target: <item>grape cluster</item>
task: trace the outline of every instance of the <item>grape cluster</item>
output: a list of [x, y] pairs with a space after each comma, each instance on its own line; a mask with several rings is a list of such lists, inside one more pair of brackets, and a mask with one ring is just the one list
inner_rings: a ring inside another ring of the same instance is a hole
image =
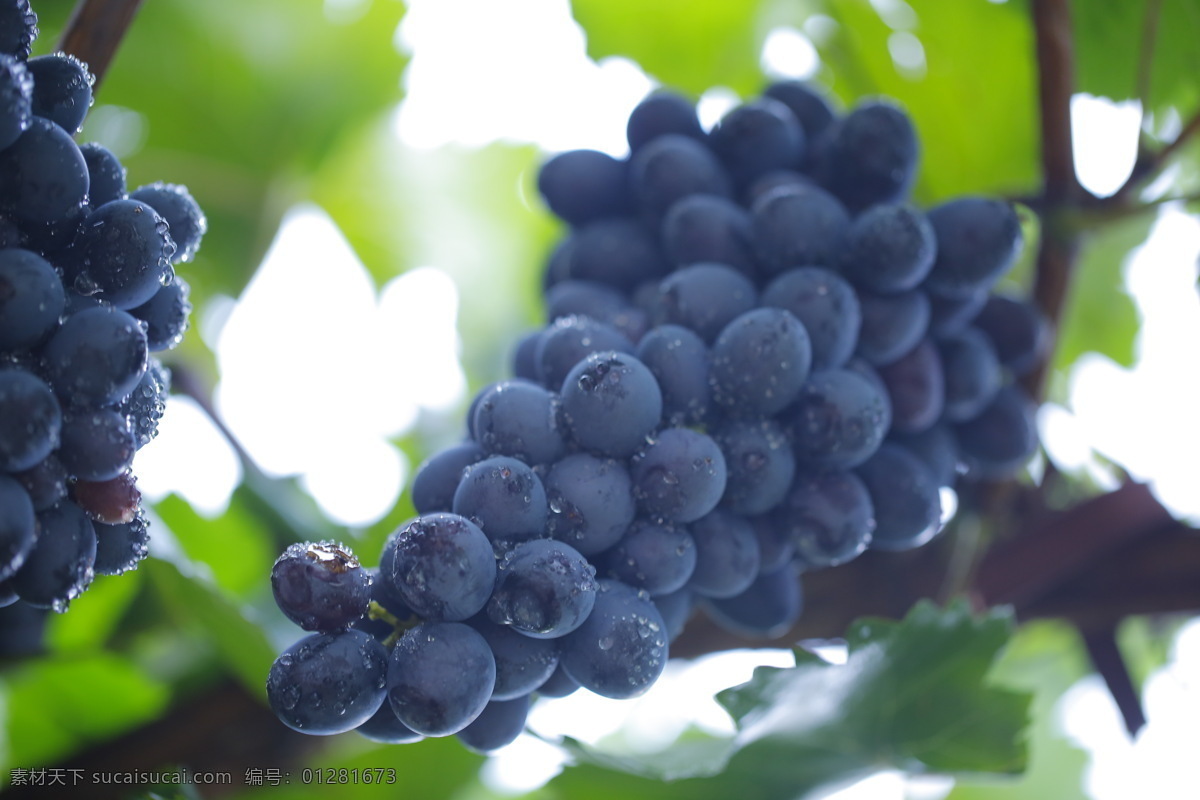
[[1031, 403], [1013, 379], [1041, 359], [1046, 326], [1029, 304], [991, 291], [1019, 253], [1023, 232], [1011, 204], [982, 197], [961, 197], [923, 211], [906, 200], [918, 162], [918, 139], [906, 112], [886, 100], [866, 100], [841, 115], [807, 83], [780, 81], [703, 131], [691, 101], [663, 90], [643, 99], [629, 118], [627, 159], [582, 149], [557, 155], [542, 166], [537, 185], [549, 208], [571, 227], [544, 270], [548, 326], [521, 339], [513, 358], [514, 378], [484, 388], [470, 406], [467, 440], [432, 456], [417, 470], [410, 492], [418, 516], [391, 536], [373, 573], [336, 545], [296, 545], [281, 557], [271, 577], [282, 611], [312, 634], [285, 652], [271, 670], [267, 694], [280, 719], [297, 730], [320, 734], [352, 730], [386, 742], [456, 734], [470, 747], [488, 751], [519, 733], [532, 693], [558, 698], [581, 687], [614, 699], [640, 695], [660, 676], [673, 640], [697, 605], [718, 623], [744, 635], [779, 636], [801, 613], [800, 573], [843, 564], [869, 549], [898, 552], [925, 544], [942, 529], [942, 488], [1013, 474], [1037, 446]]
[[92, 103], [93, 77], [84, 63], [62, 52], [30, 58], [37, 18], [26, 0], [0, 0], [0, 607], [17, 603], [60, 612], [89, 585], [95, 573], [118, 574], [135, 567], [147, 552], [148, 535], [131, 466], [136, 451], [155, 436], [168, 391], [169, 373], [151, 353], [170, 349], [182, 340], [190, 309], [187, 284], [174, 275], [174, 265], [192, 258], [207, 227], [201, 210], [184, 187], [156, 182], [127, 192], [124, 169], [112, 152], [95, 143], [78, 145], [74, 140]]

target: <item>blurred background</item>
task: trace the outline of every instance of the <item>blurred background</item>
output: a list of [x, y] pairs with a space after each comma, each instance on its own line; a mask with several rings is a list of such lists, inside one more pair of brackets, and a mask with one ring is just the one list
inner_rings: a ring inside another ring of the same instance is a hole
[[[479, 388], [510, 375], [509, 358], [518, 336], [541, 324], [542, 265], [562, 230], [536, 194], [536, 168], [550, 153], [584, 147], [625, 155], [624, 118], [649, 89], [664, 84], [694, 96], [706, 126], [773, 78], [804, 78], [824, 85], [843, 107], [878, 93], [898, 98], [915, 120], [924, 148], [915, 197], [923, 205], [966, 193], [1029, 199], [1041, 186], [1036, 59], [1029, 7], [1023, 0], [730, 0], [700, 3], [665, 0], [153, 0], [142, 7], [102, 83], [80, 140], [101, 142], [126, 164], [130, 188], [158, 180], [185, 184], [207, 213], [209, 231], [197, 256], [179, 272], [192, 285], [193, 321], [185, 342], [166, 356], [176, 384], [157, 439], [141, 451], [134, 466], [153, 521], [151, 557], [131, 574], [100, 578], [66, 613], [47, 620], [43, 650], [6, 658], [0, 671], [0, 784], [18, 768], [122, 762], [122, 753], [158, 742], [169, 761], [235, 731], [233, 713], [205, 728], [202, 712], [248, 696], [264, 710], [263, 682], [272, 659], [300, 633], [273, 606], [267, 579], [273, 559], [293, 540], [339, 539], [373, 567], [384, 538], [412, 513], [406, 485], [423, 458], [463, 436], [466, 405]], [[1200, 186], [1200, 147], [1192, 140], [1136, 199], [1147, 208], [1087, 224], [1076, 287], [1061, 322], [1041, 425], [1047, 457], [1079, 497], [1110, 489], [1127, 473], [1151, 484], [1159, 500], [1183, 520], [1200, 518], [1199, 309], [1195, 288], [1200, 222], [1184, 201]], [[1035, 694], [1030, 771], [1016, 782], [915, 778], [889, 770], [836, 789], [838, 798], [1195, 798], [1200, 791], [1200, 626], [1187, 618], [1130, 617], [1118, 638], [1143, 696], [1150, 724], [1131, 741], [1071, 626], [1042, 621], [1021, 627], [996, 677]], [[1171, 142], [1200, 107], [1200, 3], [1191, 0], [1075, 4], [1077, 93], [1071, 103], [1079, 180], [1098, 197], [1116, 192], [1130, 175], [1141, 140]], [[223, 792], [245, 797], [396, 796], [397, 787], [270, 785], [278, 764], [399, 769], [405, 798], [610, 797], [603, 786], [555, 783], [566, 756], [532, 733], [487, 760], [448, 740], [383, 747], [350, 734], [302, 742], [281, 736], [245, 754], [245, 768]], [[733, 730], [711, 693], [748, 679], [754, 666], [791, 664], [789, 651], [750, 649], [675, 664], [645, 699], [622, 702], [577, 696], [535, 708], [530, 725], [537, 734], [645, 750], [668, 743], [687, 726]], [[33, 0], [42, 31], [34, 54], [52, 51], [73, 2]], [[1149, 79], [1141, 40], [1147, 6], [1161, 15]], [[1016, 290], [1029, 284], [1026, 262], [1007, 279]]]

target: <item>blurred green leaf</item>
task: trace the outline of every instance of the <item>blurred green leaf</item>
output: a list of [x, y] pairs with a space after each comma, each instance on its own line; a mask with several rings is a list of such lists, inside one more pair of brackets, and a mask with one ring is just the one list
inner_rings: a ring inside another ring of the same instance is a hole
[[1163, 0], [1156, 2], [1141, 0], [1108, 0], [1070, 4], [1075, 37], [1076, 71], [1079, 91], [1118, 100], [1137, 99], [1138, 81], [1148, 9], [1156, 9], [1155, 36], [1151, 45], [1148, 109], [1157, 109], [1174, 104], [1194, 108], [1200, 97], [1195, 77], [1200, 70], [1200, 49], [1197, 45], [1197, 33], [1200, 29], [1200, 0]]
[[998, 685], [1031, 693], [1034, 697], [1029, 734], [1029, 766], [1023, 775], [1004, 778], [967, 777], [961, 780], [945, 800], [1025, 800], [1029, 798], [1052, 798], [1056, 800], [1086, 800], [1082, 777], [1089, 756], [1068, 740], [1060, 729], [1055, 711], [1064, 692], [1090, 671], [1090, 664], [1077, 632], [1069, 624], [1056, 621], [1025, 623], [1017, 632], [996, 665], [991, 675]]
[[1142, 214], [1108, 222], [1089, 231], [1080, 252], [1074, 281], [1060, 325], [1053, 363], [1056, 369], [1066, 370], [1085, 352], [1100, 353], [1125, 366], [1133, 364], [1135, 338], [1140, 326], [1137, 310], [1125, 287], [1124, 274], [1125, 265], [1135, 249], [1144, 243], [1154, 222], [1154, 214]]
[[[934, 203], [964, 193], [1016, 195], [1032, 192], [1039, 184], [1037, 113], [1032, 31], [1024, 3], [971, 0], [949, 3], [938, 0], [909, 0], [915, 23], [911, 30], [889, 28], [869, 0], [824, 0], [824, 11], [838, 23], [830, 35], [815, 42], [835, 92], [848, 102], [865, 96], [885, 95], [899, 101], [913, 118], [923, 149], [915, 195], [924, 203]], [[924, 71], [901, 71], [892, 58], [897, 36], [915, 36], [924, 54]]]
[[212, 641], [224, 664], [250, 692], [259, 697], [263, 696], [266, 676], [277, 654], [260, 627], [250, 620], [235, 603], [203, 577], [184, 575], [176, 565], [151, 557], [145, 561], [140, 569], [145, 570], [166, 607], [179, 625], [196, 629], [196, 634]]
[[[859, 778], [888, 767], [917, 772], [960, 773], [1017, 773], [1025, 766], [1024, 732], [1030, 698], [1025, 694], [994, 687], [987, 674], [1012, 631], [1011, 611], [996, 608], [975, 619], [962, 602], [943, 610], [922, 601], [900, 622], [877, 619], [858, 620], [847, 633], [848, 663], [836, 666], [800, 649], [794, 669], [759, 668], [750, 682], [717, 695], [738, 724], [738, 737], [725, 741], [729, 761], [723, 767], [719, 740], [694, 735], [680, 744], [681, 750], [623, 756], [594, 756], [576, 743], [572, 749], [578, 760], [593, 762], [568, 769], [550, 785], [568, 798], [599, 797], [600, 788], [610, 797], [769, 800], [796, 796], [822, 785]], [[665, 783], [654, 779], [690, 776], [700, 776]]]
[[166, 706], [170, 693], [168, 687], [156, 681], [131, 662], [115, 654], [94, 653], [86, 655], [57, 656], [32, 662], [5, 675], [3, 679], [7, 706], [7, 747], [5, 768], [21, 767], [28, 768], [54, 763], [88, 742], [103, 740], [156, 717]]
[[47, 623], [46, 639], [51, 648], [58, 652], [70, 652], [95, 649], [102, 647], [120, 622], [125, 612], [138, 595], [142, 583], [143, 575], [138, 569], [119, 576], [98, 575], [86, 592], [71, 602], [69, 613], [51, 615]]
[[189, 558], [208, 566], [216, 583], [229, 592], [240, 595], [260, 588], [279, 554], [270, 534], [261, 521], [249, 513], [238, 503], [232, 502], [218, 520], [208, 519], [196, 513], [186, 501], [175, 495], [170, 495], [155, 505], [155, 511], [162, 518]]
[[726, 86], [744, 95], [755, 93], [763, 83], [757, 63], [765, 33], [757, 24], [760, 3], [756, 0], [729, 0], [701, 3], [684, 0], [572, 0], [572, 12], [586, 33], [588, 54], [596, 61], [609, 56], [623, 56], [638, 62], [646, 72], [666, 85], [697, 96], [713, 86]]

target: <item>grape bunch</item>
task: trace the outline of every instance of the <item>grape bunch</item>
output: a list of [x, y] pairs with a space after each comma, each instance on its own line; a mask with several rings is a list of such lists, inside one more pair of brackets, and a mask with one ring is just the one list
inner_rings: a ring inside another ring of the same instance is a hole
[[532, 695], [563, 696], [581, 687], [612, 699], [638, 696], [660, 676], [672, 641], [698, 605], [720, 625], [746, 636], [780, 636], [802, 612], [800, 574], [845, 563], [867, 550], [900, 551], [924, 545], [943, 528], [942, 489], [1012, 475], [1037, 448], [1032, 403], [1014, 379], [1042, 359], [1047, 327], [1029, 303], [991, 290], [1020, 253], [1023, 231], [1009, 202], [964, 196], [922, 211], [906, 199], [919, 162], [917, 136], [907, 113], [887, 100], [867, 100], [840, 114], [808, 83], [777, 82], [705, 131], [690, 100], [666, 90], [644, 98], [628, 119], [629, 156], [621, 160], [590, 149], [560, 153], [542, 165], [537, 184], [548, 207], [570, 227], [544, 269], [547, 326], [524, 337], [514, 351], [513, 378], [488, 386], [473, 399], [466, 440], [432, 456], [417, 471], [410, 492], [418, 516], [389, 537], [376, 570], [367, 570], [343, 547], [330, 543], [295, 545], [280, 558], [272, 575], [276, 599], [287, 616], [311, 633], [280, 656], [268, 678], [268, 697], [279, 718], [296, 730], [323, 735], [355, 729], [373, 739], [398, 742], [455, 734], [474, 750], [493, 750], [519, 734]]
[[63, 52], [30, 58], [38, 21], [27, 0], [0, 0], [0, 606], [23, 605], [62, 612], [89, 585], [95, 574], [119, 574], [135, 567], [147, 552], [148, 534], [131, 466], [136, 451], [155, 436], [168, 391], [169, 373], [151, 354], [177, 346], [185, 332], [190, 308], [187, 283], [174, 275], [174, 265], [192, 258], [207, 227], [202, 211], [184, 187], [157, 182], [127, 191], [124, 166], [105, 146], [74, 141], [92, 102], [93, 77], [84, 63]]

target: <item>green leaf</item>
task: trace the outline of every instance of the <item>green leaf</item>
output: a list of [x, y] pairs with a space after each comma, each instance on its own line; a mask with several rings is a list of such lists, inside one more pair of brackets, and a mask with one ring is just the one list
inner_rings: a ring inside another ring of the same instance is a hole
[[1197, 32], [1200, 28], [1200, 0], [1163, 0], [1155, 4], [1142, 0], [1107, 0], [1103, 2], [1071, 3], [1071, 12], [1075, 38], [1076, 72], [1079, 91], [1120, 100], [1136, 98], [1138, 77], [1143, 50], [1143, 36], [1148, 8], [1157, 8], [1156, 34], [1151, 51], [1148, 108], [1157, 110], [1172, 104], [1194, 107], [1200, 96], [1194, 76], [1200, 71], [1200, 49], [1197, 45]]
[[592, 787], [601, 786], [608, 796], [705, 799], [774, 800], [798, 795], [823, 785], [864, 777], [885, 768], [944, 773], [1018, 773], [1026, 764], [1024, 734], [1030, 696], [992, 686], [987, 675], [1012, 629], [1011, 611], [996, 608], [975, 619], [962, 602], [944, 610], [922, 601], [901, 622], [871, 619], [856, 622], [847, 633], [848, 662], [834, 666], [803, 650], [797, 650], [795, 668], [759, 668], [750, 682], [718, 694], [718, 699], [736, 720], [739, 734], [730, 741], [694, 734], [664, 752], [617, 757], [592, 751], [574, 742], [568, 746], [582, 765], [568, 769], [550, 785], [571, 799], [598, 796]]
[[7, 706], [5, 767], [32, 767], [56, 762], [89, 742], [103, 740], [157, 717], [166, 706], [169, 696], [168, 687], [157, 682], [134, 664], [120, 656], [106, 653], [94, 653], [88, 655], [62, 656], [39, 660], [5, 674], [2, 682]]
[[[977, 0], [948, 3], [937, 0], [909, 0], [908, 4], [915, 13], [911, 30], [897, 30], [885, 23], [869, 0], [825, 1], [825, 12], [838, 23], [831, 35], [815, 41], [835, 92], [847, 102], [866, 96], [883, 94], [900, 102], [912, 117], [921, 141], [923, 156], [914, 193], [924, 204], [966, 193], [1017, 195], [1033, 191], [1039, 183], [1037, 110], [1032, 31], [1024, 4], [1012, 2], [1000, 4]], [[920, 43], [926, 63], [924, 74], [899, 69], [888, 48], [898, 34], [913, 35]]]
[[596, 61], [609, 56], [624, 56], [638, 62], [646, 72], [668, 86], [697, 95], [714, 86], [726, 86], [744, 95], [755, 93], [764, 83], [757, 66], [764, 32], [756, 22], [760, 3], [755, 0], [728, 0], [700, 3], [683, 0], [574, 0], [571, 11], [586, 33], [588, 54]]
[[248, 618], [239, 607], [217, 587], [201, 576], [185, 575], [176, 565], [151, 557], [144, 562], [141, 569], [146, 571], [165, 606], [181, 627], [195, 628], [198, 635], [212, 642], [222, 661], [246, 688], [256, 696], [263, 696], [266, 675], [277, 654], [260, 627]]
[[1061, 322], [1053, 364], [1056, 369], [1066, 370], [1085, 352], [1099, 353], [1126, 367], [1134, 362], [1135, 339], [1140, 326], [1138, 313], [1125, 287], [1124, 270], [1126, 262], [1136, 248], [1145, 242], [1155, 218], [1153, 214], [1142, 214], [1108, 222], [1089, 231], [1086, 235], [1076, 267], [1075, 277]]

